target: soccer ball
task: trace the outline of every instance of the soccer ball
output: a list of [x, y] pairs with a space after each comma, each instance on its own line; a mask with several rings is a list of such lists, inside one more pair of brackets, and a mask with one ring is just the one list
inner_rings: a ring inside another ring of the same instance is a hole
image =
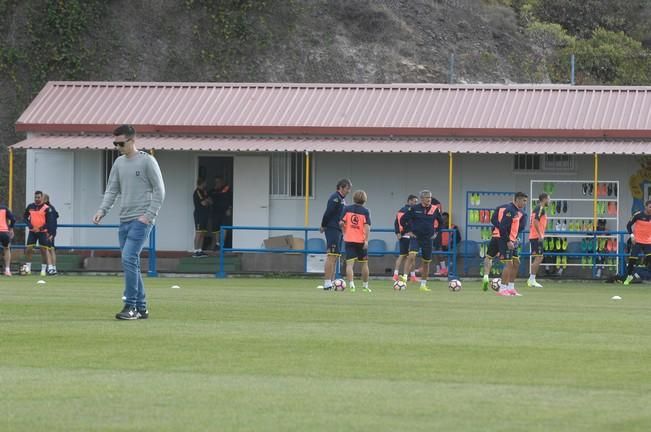
[[337, 279], [333, 281], [333, 287], [335, 291], [344, 291], [346, 288], [346, 284], [345, 280], [341, 279]]
[[462, 282], [456, 279], [452, 279], [451, 281], [450, 279], [448, 286], [451, 292], [457, 292], [461, 290], [462, 286]]
[[406, 284], [404, 281], [400, 280], [396, 281], [395, 281], [393, 285], [393, 289], [397, 291], [405, 290], [406, 288]]
[[19, 270], [19, 274], [22, 275], [22, 276], [31, 274], [31, 273], [28, 269], [27, 265], [26, 264], [22, 264]]
[[499, 291], [501, 283], [501, 278], [495, 278], [490, 281], [490, 285], [491, 289], [497, 292], [498, 291]]

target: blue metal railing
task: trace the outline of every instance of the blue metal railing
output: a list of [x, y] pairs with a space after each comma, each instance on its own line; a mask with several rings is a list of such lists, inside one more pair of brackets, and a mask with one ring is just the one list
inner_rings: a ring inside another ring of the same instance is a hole
[[[303, 231], [304, 246], [308, 244], [308, 232], [318, 232], [320, 228], [306, 227], [278, 227], [256, 226], [222, 226], [220, 229], [220, 247], [218, 264], [218, 268], [215, 274], [216, 277], [221, 278], [226, 277], [224, 266], [224, 253], [229, 252], [273, 253], [302, 253], [304, 256], [304, 272], [307, 272], [308, 254], [326, 254], [325, 250], [305, 249], [307, 248], [299, 249], [277, 248], [270, 249], [264, 248], [228, 248], [224, 247], [225, 233], [230, 230], [265, 231]], [[456, 260], [452, 258], [455, 257], [457, 249], [456, 236], [453, 234], [450, 236], [452, 243], [448, 251], [433, 251], [433, 255], [446, 255], [450, 264], [449, 273], [450, 279], [456, 275]], [[395, 250], [387, 250], [383, 252], [369, 252], [369, 256], [374, 256], [395, 255], [399, 252]], [[371, 233], [394, 233], [394, 228], [372, 228]], [[454, 233], [454, 230], [445, 229], [440, 231]]]
[[[586, 250], [589, 246], [589, 250], [579, 252], [571, 251], [544, 251], [543, 255], [553, 257], [590, 257], [593, 277], [596, 273], [597, 269], [601, 266], [608, 266], [608, 264], [598, 262], [598, 258], [619, 258], [617, 270], [618, 274], [623, 274], [626, 267], [626, 259], [628, 255], [625, 250], [627, 231], [546, 231], [545, 236], [549, 238], [570, 238], [582, 241], [587, 240], [591, 241], [590, 245], [586, 244]], [[598, 250], [598, 237], [608, 237], [612, 238], [617, 235], [617, 250], [614, 252], [604, 252]], [[528, 259], [531, 255], [528, 245], [524, 243], [524, 239], [528, 237], [529, 231], [523, 231], [518, 238], [522, 239], [522, 251], [519, 256]], [[553, 262], [547, 265], [555, 265]]]
[[[149, 238], [148, 255], [148, 276], [153, 277], [158, 276], [157, 268], [156, 247], [156, 228], [155, 224], [152, 228]], [[56, 229], [65, 228], [103, 229], [119, 229], [120, 225], [118, 224], [106, 224], [102, 225], [88, 224], [58, 224]], [[119, 245], [115, 246], [96, 245], [86, 246], [60, 246], [56, 245], [56, 250], [120, 250]], [[12, 240], [11, 248], [25, 249], [27, 245], [14, 243]], [[23, 229], [27, 228], [25, 223], [20, 222], [15, 224], [14, 229]]]

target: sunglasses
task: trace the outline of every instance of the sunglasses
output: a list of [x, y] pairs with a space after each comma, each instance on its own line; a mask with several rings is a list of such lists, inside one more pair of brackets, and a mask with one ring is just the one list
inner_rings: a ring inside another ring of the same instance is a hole
[[113, 145], [117, 147], [123, 147], [126, 143], [130, 141], [131, 140], [128, 140], [124, 141], [113, 141]]

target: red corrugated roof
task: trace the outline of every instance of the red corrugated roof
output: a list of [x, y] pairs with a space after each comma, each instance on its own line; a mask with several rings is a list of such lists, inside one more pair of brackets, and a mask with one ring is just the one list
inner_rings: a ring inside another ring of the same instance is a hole
[[470, 85], [361, 85], [179, 83], [96, 82], [49, 82], [17, 121], [17, 131], [50, 132], [108, 132], [121, 122], [134, 124], [140, 132], [177, 133], [377, 136], [384, 136], [589, 137], [651, 138], [651, 87], [617, 87]]
[[[394, 139], [316, 138], [262, 137], [156, 136], [137, 136], [137, 145], [141, 148], [163, 150], [188, 151], [252, 152], [293, 151], [335, 152], [430, 153], [519, 154], [651, 154], [651, 142], [627, 141], [565, 140], [495, 140], [477, 139], [469, 140], [433, 139]], [[27, 139], [12, 146], [16, 148], [45, 149], [113, 149], [112, 136], [41, 136]]]

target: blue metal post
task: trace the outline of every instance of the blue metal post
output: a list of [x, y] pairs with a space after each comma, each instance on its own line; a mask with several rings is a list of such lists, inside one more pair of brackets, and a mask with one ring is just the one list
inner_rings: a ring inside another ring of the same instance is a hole
[[308, 255], [307, 251], [308, 231], [307, 227], [306, 229], [304, 229], [304, 249], [303, 253], [304, 261], [304, 273], [307, 273], [307, 264], [308, 258], [307, 260]]
[[571, 77], [570, 81], [571, 85], [575, 85], [575, 54], [571, 54]]
[[215, 276], [218, 278], [225, 278], [226, 275], [224, 269], [224, 228], [220, 226], [220, 244], [219, 265], [219, 269]]

